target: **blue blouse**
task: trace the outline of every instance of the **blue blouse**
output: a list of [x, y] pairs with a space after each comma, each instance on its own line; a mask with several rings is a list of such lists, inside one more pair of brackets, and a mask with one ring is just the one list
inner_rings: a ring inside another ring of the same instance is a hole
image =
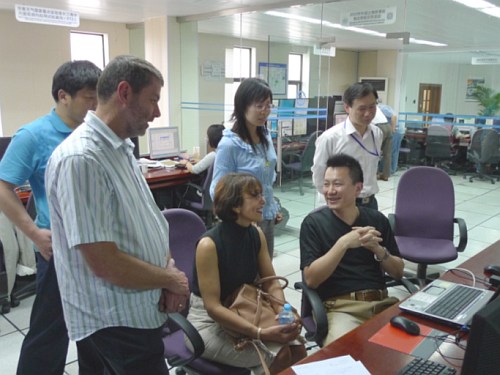
[[256, 153], [249, 144], [245, 142], [235, 133], [229, 129], [223, 130], [223, 137], [218, 145], [214, 167], [213, 178], [210, 188], [210, 193], [213, 200], [215, 187], [220, 178], [229, 173], [233, 172], [238, 173], [245, 172], [254, 175], [261, 183], [263, 187], [263, 194], [266, 202], [264, 207], [263, 214], [264, 220], [274, 220], [278, 211], [277, 205], [273, 196], [273, 185], [276, 178], [276, 174], [275, 170], [277, 161], [277, 157], [269, 134], [266, 136], [269, 146], [266, 153], [262, 144], [256, 144]]

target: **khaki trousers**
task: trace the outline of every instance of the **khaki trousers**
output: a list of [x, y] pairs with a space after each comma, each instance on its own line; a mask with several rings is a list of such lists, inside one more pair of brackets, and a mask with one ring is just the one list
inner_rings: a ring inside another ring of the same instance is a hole
[[329, 301], [327, 305], [325, 302], [325, 308], [327, 312], [328, 324], [328, 333], [324, 343], [325, 347], [329, 343], [333, 341], [359, 326], [375, 315], [396, 303], [400, 300], [394, 297], [388, 297], [381, 301], [374, 301], [370, 302], [338, 299], [334, 301]]

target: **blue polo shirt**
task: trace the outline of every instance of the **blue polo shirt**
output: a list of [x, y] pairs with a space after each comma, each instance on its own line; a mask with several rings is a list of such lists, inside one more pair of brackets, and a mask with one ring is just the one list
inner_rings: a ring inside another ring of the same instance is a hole
[[0, 180], [19, 186], [24, 184], [27, 179], [31, 186], [35, 201], [37, 212], [37, 216], [35, 222], [39, 228], [50, 229], [50, 220], [44, 180], [47, 162], [53, 151], [72, 131], [55, 112], [54, 108], [50, 113], [33, 121], [19, 129], [12, 139], [7, 150], [0, 162]]

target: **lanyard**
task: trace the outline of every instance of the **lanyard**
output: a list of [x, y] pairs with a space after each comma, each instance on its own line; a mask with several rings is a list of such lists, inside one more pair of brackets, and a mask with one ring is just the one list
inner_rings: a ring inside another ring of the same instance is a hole
[[[379, 154], [376, 148], [376, 146], [373, 131], [374, 130], [370, 129], [372, 138], [372, 141], [375, 148], [374, 152], [367, 149], [363, 143], [356, 137], [355, 138], [354, 134], [350, 134], [350, 135], [358, 144], [358, 145], [371, 155], [379, 157]], [[344, 129], [346, 129], [346, 120], [344, 123]]]

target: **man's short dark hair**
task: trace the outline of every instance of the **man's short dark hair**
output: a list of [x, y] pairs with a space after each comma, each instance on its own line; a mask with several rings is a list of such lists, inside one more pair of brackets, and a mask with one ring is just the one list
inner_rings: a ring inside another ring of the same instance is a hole
[[254, 176], [248, 173], [229, 173], [221, 178], [216, 185], [214, 193], [214, 210], [216, 215], [223, 221], [235, 222], [239, 216], [233, 209], [243, 205], [243, 194], [246, 193], [253, 195], [254, 194], [262, 194], [263, 189], [259, 180]]
[[346, 167], [349, 169], [349, 174], [351, 179], [354, 184], [359, 182], [363, 183], [364, 179], [363, 178], [363, 172], [360, 163], [356, 159], [351, 156], [341, 153], [334, 155], [327, 160], [326, 166], [327, 168]]
[[164, 83], [162, 75], [159, 70], [146, 60], [137, 57], [121, 55], [115, 58], [105, 67], [97, 86], [97, 91], [98, 99], [103, 102], [108, 101], [116, 90], [120, 82], [124, 81], [128, 82], [131, 87], [133, 92], [137, 93], [150, 84], [153, 79], [157, 79], [163, 87]]
[[72, 97], [81, 89], [87, 88], [95, 90], [97, 85], [98, 80], [101, 73], [101, 69], [91, 62], [86, 60], [81, 60], [77, 61], [70, 61], [63, 64], [58, 68], [53, 77], [52, 86], [52, 95], [55, 101], [58, 102], [58, 94], [59, 90], [63, 90]]
[[350, 107], [352, 107], [354, 100], [357, 99], [363, 98], [371, 94], [373, 94], [377, 100], [378, 96], [376, 91], [370, 83], [362, 82], [364, 83], [355, 83], [348, 87], [345, 91], [343, 95], [343, 102]]
[[220, 124], [213, 124], [209, 126], [207, 130], [207, 134], [208, 142], [211, 147], [215, 149], [217, 148], [219, 143], [222, 138], [223, 134], [223, 130], [225, 129], [224, 125]]

